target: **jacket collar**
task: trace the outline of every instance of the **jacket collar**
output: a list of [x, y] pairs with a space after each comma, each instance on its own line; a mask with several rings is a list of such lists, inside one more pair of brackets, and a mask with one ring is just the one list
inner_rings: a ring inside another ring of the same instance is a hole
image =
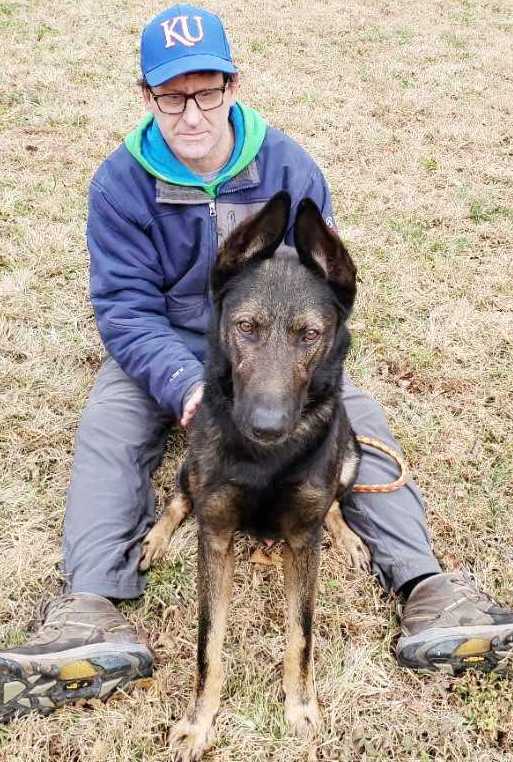
[[[157, 178], [156, 181], [156, 203], [181, 204], [203, 204], [211, 202], [213, 200], [211, 196], [201, 188], [192, 186], [184, 186], [167, 183]], [[219, 187], [218, 191], [218, 195], [246, 190], [260, 185], [260, 176], [256, 160], [254, 160], [248, 165], [241, 172]]]

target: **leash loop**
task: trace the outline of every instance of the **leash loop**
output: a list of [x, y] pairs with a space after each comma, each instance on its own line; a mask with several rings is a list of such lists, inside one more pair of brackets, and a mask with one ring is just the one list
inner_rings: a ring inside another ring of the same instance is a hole
[[405, 461], [401, 455], [380, 440], [364, 436], [355, 436], [358, 442], [383, 452], [398, 464], [400, 471], [399, 477], [393, 482], [382, 484], [364, 484], [358, 483], [352, 486], [352, 492], [359, 493], [388, 493], [396, 491], [405, 485], [407, 481], [407, 471]]

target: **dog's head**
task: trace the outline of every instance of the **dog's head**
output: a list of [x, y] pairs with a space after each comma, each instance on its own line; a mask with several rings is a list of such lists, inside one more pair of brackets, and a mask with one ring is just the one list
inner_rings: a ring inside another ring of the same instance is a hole
[[215, 332], [216, 351], [221, 352], [225, 370], [230, 377], [233, 421], [243, 435], [255, 443], [267, 446], [283, 442], [295, 431], [305, 410], [311, 409], [338, 386], [344, 357], [349, 345], [349, 336], [345, 323], [354, 302], [356, 291], [356, 268], [339, 238], [327, 226], [314, 202], [305, 198], [299, 205], [293, 229], [295, 248], [281, 245], [289, 224], [290, 196], [282, 191], [272, 198], [259, 214], [239, 226], [229, 237], [219, 252], [212, 281], [216, 317]]

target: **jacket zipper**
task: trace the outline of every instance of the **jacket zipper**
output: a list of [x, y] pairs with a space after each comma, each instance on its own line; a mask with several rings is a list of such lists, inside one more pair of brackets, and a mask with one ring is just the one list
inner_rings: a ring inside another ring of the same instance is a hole
[[217, 229], [217, 214], [215, 201], [209, 201], [208, 205], [209, 211], [209, 216], [211, 220], [211, 249], [209, 259], [208, 275], [206, 287], [207, 295], [210, 302], [210, 284], [214, 265], [217, 254], [217, 244], [218, 240]]

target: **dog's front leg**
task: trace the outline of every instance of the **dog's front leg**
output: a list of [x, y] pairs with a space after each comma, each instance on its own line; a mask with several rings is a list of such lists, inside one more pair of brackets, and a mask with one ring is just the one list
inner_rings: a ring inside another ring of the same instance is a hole
[[192, 505], [189, 498], [179, 493], [173, 498], [171, 502], [166, 508], [159, 520], [148, 533], [142, 541], [141, 556], [139, 563], [139, 568], [142, 572], [148, 570], [151, 565], [162, 558], [165, 554], [169, 546], [171, 536], [183, 520], [188, 516], [192, 509]]
[[320, 540], [318, 536], [313, 540], [307, 537], [303, 542], [289, 541], [284, 545], [283, 556], [283, 563], [287, 604], [287, 642], [284, 663], [284, 672], [283, 687], [285, 695], [285, 715], [291, 729], [297, 735], [303, 736], [314, 733], [319, 723], [319, 712], [314, 682], [312, 629], [319, 562]]
[[223, 669], [221, 656], [226, 624], [226, 615], [228, 603], [230, 597], [233, 572], [233, 535], [231, 531], [214, 533], [200, 526], [198, 548], [198, 584], [199, 614], [196, 682], [191, 709], [170, 733], [170, 742], [175, 753], [174, 758], [180, 762], [192, 762], [199, 759], [212, 743], [214, 738], [213, 725], [219, 706], [223, 675]]

